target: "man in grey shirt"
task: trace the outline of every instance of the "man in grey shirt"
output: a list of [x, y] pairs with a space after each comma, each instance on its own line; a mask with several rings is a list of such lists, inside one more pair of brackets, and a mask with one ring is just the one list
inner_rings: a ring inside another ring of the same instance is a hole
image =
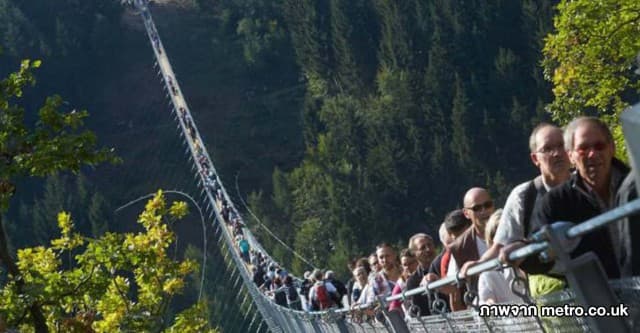
[[529, 139], [530, 155], [531, 162], [540, 170], [540, 175], [534, 179], [521, 184], [515, 187], [508, 197], [504, 207], [502, 216], [495, 236], [493, 245], [485, 252], [479, 260], [468, 262], [461, 268], [461, 273], [464, 277], [467, 268], [477, 263], [497, 257], [503, 247], [515, 241], [525, 238], [530, 229], [528, 221], [532, 212], [535, 201], [543, 195], [550, 189], [568, 180], [570, 176], [570, 162], [564, 146], [563, 133], [561, 129], [548, 123], [542, 123], [534, 128]]

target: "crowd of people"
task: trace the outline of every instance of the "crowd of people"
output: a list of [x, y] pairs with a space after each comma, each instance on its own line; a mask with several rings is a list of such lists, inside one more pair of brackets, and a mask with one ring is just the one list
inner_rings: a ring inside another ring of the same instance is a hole
[[[435, 292], [410, 296], [384, 305], [388, 311], [400, 311], [406, 316], [423, 316], [442, 312], [463, 310], [474, 304], [511, 303], [524, 302], [522, 295], [541, 296], [566, 287], [566, 280], [553, 261], [541, 261], [537, 255], [513, 263], [508, 261], [509, 253], [527, 244], [528, 237], [545, 226], [561, 220], [578, 224], [637, 197], [635, 183], [628, 167], [614, 157], [615, 149], [613, 137], [608, 127], [599, 119], [591, 117], [578, 117], [563, 129], [546, 122], [534, 128], [529, 139], [530, 159], [539, 171], [539, 175], [513, 188], [503, 208], [498, 209], [489, 191], [481, 187], [472, 187], [462, 196], [461, 205], [446, 215], [440, 226], [438, 238], [443, 247], [437, 254], [434, 238], [426, 233], [415, 234], [408, 241], [406, 248], [398, 251], [388, 243], [380, 243], [371, 255], [355, 260], [348, 265], [352, 275], [345, 284], [331, 271], [316, 270], [304, 273], [304, 279], [295, 287], [287, 273], [271, 261], [265, 261], [260, 252], [251, 250], [250, 261], [253, 265], [254, 282], [280, 305], [307, 311], [321, 311], [331, 308], [370, 309], [379, 304], [380, 297], [399, 294], [449, 276], [464, 279], [464, 283], [443, 286]], [[572, 258], [591, 251], [598, 257], [609, 279], [637, 275], [640, 268], [640, 243], [632, 241], [639, 232], [639, 224], [628, 221], [638, 219], [638, 214], [612, 224], [603, 232], [586, 234], [571, 252]], [[466, 276], [467, 270], [473, 265], [496, 257], [510, 265], [500, 270], [484, 272], [478, 276]]]
[[[529, 139], [529, 158], [539, 171], [537, 176], [513, 188], [503, 207], [499, 210], [487, 188], [473, 186], [465, 192], [459, 205], [445, 216], [440, 226], [438, 238], [443, 248], [437, 254], [434, 237], [425, 233], [414, 234], [408, 241], [407, 247], [399, 251], [388, 243], [380, 243], [369, 256], [354, 260], [348, 265], [352, 275], [345, 284], [336, 277], [333, 271], [306, 271], [302, 279], [296, 280], [264, 253], [250, 246], [240, 215], [229, 204], [215, 173], [201, 145], [191, 117], [184, 107], [178, 107], [178, 113], [194, 151], [205, 190], [213, 197], [225, 223], [233, 232], [236, 249], [252, 274], [254, 283], [279, 305], [302, 311], [321, 311], [332, 308], [371, 309], [387, 296], [397, 295], [446, 277], [464, 278], [464, 283], [441, 286], [436, 292], [413, 295], [384, 305], [388, 311], [398, 311], [407, 316], [424, 316], [436, 313], [463, 310], [474, 304], [511, 303], [523, 302], [522, 295], [537, 297], [566, 288], [566, 279], [553, 260], [542, 261], [538, 255], [510, 263], [507, 256], [513, 251], [526, 245], [530, 236], [544, 226], [561, 220], [578, 224], [637, 197], [636, 185], [629, 167], [615, 157], [615, 144], [612, 133], [605, 123], [595, 117], [577, 117], [563, 129], [545, 122], [534, 128]], [[574, 257], [589, 252], [595, 253], [609, 279], [638, 275], [640, 268], [640, 242], [633, 242], [634, 236], [640, 235], [640, 223], [633, 223], [640, 215], [636, 214], [610, 225], [605, 231], [585, 234], [570, 254]], [[476, 263], [497, 258], [510, 267], [499, 271], [488, 271], [478, 275], [466, 276], [467, 270]]]
[[[212, 196], [225, 223], [233, 232], [236, 250], [252, 274], [253, 282], [278, 305], [301, 311], [321, 311], [340, 308], [356, 310], [367, 315], [367, 309], [383, 306], [389, 311], [397, 311], [406, 316], [421, 316], [465, 309], [473, 304], [512, 303], [523, 302], [522, 295], [540, 296], [566, 288], [566, 278], [553, 260], [542, 261], [538, 255], [514, 262], [508, 260], [509, 254], [527, 244], [531, 235], [545, 226], [561, 220], [578, 224], [638, 197], [636, 184], [628, 167], [615, 157], [615, 145], [612, 133], [605, 123], [595, 117], [577, 117], [563, 129], [545, 122], [534, 128], [529, 139], [529, 158], [539, 171], [537, 176], [513, 188], [503, 207], [499, 210], [488, 189], [478, 186], [472, 187], [462, 194], [460, 204], [454, 204], [440, 225], [438, 237], [443, 249], [437, 254], [434, 237], [425, 233], [414, 234], [408, 241], [407, 247], [399, 251], [388, 243], [380, 243], [369, 256], [359, 258], [349, 263], [350, 276], [345, 284], [330, 270], [324, 271], [317, 269], [305, 272], [302, 279], [296, 279], [265, 253], [252, 247], [240, 217], [229, 203], [210, 162], [203, 149], [190, 115], [184, 107], [179, 106], [178, 114], [194, 153], [205, 190]], [[573, 258], [591, 251], [597, 256], [608, 278], [635, 276], [640, 272], [640, 241], [633, 241], [640, 233], [639, 213], [608, 226], [604, 231], [587, 233], [569, 253]], [[385, 304], [379, 300], [434, 282], [445, 277], [454, 277], [465, 282], [440, 287], [437, 291], [410, 296]], [[474, 265], [497, 257], [509, 268], [484, 272], [478, 276], [467, 276], [466, 272]], [[168, 76], [166, 81], [173, 96], [180, 94], [172, 78]], [[154, 30], [152, 37], [154, 47], [161, 53], [159, 38]]]

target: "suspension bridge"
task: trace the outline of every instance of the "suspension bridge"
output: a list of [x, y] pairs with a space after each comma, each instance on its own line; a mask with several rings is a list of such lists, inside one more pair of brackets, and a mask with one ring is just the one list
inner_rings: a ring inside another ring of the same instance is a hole
[[[627, 305], [630, 310], [629, 316], [615, 317], [592, 317], [572, 316], [558, 317], [520, 316], [483, 316], [477, 307], [468, 310], [449, 313], [437, 310], [443, 301], [437, 298], [436, 288], [450, 284], [463, 283], [459, 277], [449, 277], [393, 297], [381, 298], [373, 310], [377, 320], [363, 321], [358, 319], [357, 313], [363, 309], [340, 309], [318, 312], [298, 311], [276, 305], [274, 301], [259, 290], [253, 281], [250, 270], [235, 248], [234, 236], [225, 221], [230, 214], [241, 221], [241, 217], [218, 174], [192, 116], [157, 30], [148, 6], [148, 0], [122, 0], [123, 4], [131, 6], [140, 15], [153, 50], [158, 73], [165, 87], [172, 106], [171, 110], [190, 159], [201, 198], [191, 200], [198, 201], [210, 229], [204, 228], [204, 232], [212, 232], [225, 265], [227, 283], [235, 296], [225, 301], [239, 304], [240, 311], [223, 312], [221, 327], [225, 332], [466, 332], [501, 332], [508, 331], [531, 332], [634, 331], [640, 331], [640, 305], [640, 277], [608, 281], [592, 262], [575, 263], [571, 259], [567, 259], [572, 265], [567, 275], [571, 290], [552, 294], [540, 299], [533, 300], [524, 295], [525, 303], [531, 306], [575, 304], [583, 306], [597, 305], [602, 306]], [[565, 225], [551, 228], [535, 235], [531, 244], [511, 254], [511, 259], [547, 253], [550, 248], [562, 254], [564, 241], [598, 229], [614, 221], [640, 211], [640, 200], [636, 200], [581, 224], [577, 227]], [[433, 295], [432, 315], [424, 317], [404, 318], [399, 313], [386, 311], [386, 304], [391, 301], [408, 297], [420, 293]], [[631, 155], [636, 161], [640, 154], [640, 105], [625, 114], [623, 126]], [[468, 272], [468, 276], [503, 267], [496, 259], [474, 266]], [[247, 228], [243, 228], [242, 232], [249, 242], [250, 246], [268, 257], [267, 253]], [[636, 179], [640, 179], [640, 174], [636, 173]]]

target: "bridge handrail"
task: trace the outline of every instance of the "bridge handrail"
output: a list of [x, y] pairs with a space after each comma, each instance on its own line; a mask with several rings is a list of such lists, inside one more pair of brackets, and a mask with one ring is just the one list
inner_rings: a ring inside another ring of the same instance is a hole
[[[636, 199], [624, 205], [611, 210], [581, 223], [570, 228], [566, 233], [567, 238], [572, 239], [578, 237], [595, 230], [633, 214], [640, 212], [640, 199]], [[429, 283], [425, 286], [412, 289], [400, 294], [387, 297], [384, 301], [389, 302], [402, 299], [406, 297], [426, 293], [447, 285], [457, 284], [460, 281], [464, 281], [465, 277], [460, 276], [459, 272], [454, 276], [449, 276]], [[538, 231], [531, 238], [534, 242], [512, 252], [509, 256], [509, 261], [516, 261], [544, 251], [549, 248], [549, 243], [545, 240], [544, 232]], [[495, 270], [504, 266], [500, 259], [495, 258], [476, 264], [468, 268], [466, 276], [475, 276], [487, 271]]]
[[[172, 68], [148, 8], [144, 5], [138, 7], [143, 18], [144, 24], [154, 52], [164, 82], [177, 115], [179, 126], [185, 137], [189, 151], [198, 172], [198, 179], [202, 187], [218, 221], [223, 221], [219, 210], [215, 203], [215, 199], [209, 188], [206, 186], [203, 166], [197, 160], [200, 154], [204, 157], [222, 191], [223, 195], [234, 212], [237, 212], [224, 187], [214, 166], [195, 123]], [[234, 241], [224, 225], [220, 224], [225, 241], [229, 246], [231, 256], [248, 292], [254, 299], [258, 309], [265, 314], [265, 300], [270, 301], [254, 285], [246, 268], [243, 268], [242, 260], [233, 249]], [[273, 319], [266, 316], [264, 318], [270, 328], [275, 329]], [[178, 113], [182, 107], [186, 116], [184, 120]], [[186, 118], [191, 122], [191, 136], [187, 125]]]

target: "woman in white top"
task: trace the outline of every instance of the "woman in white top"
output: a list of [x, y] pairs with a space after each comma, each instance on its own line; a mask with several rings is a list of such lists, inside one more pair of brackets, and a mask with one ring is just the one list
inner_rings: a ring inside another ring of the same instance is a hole
[[350, 303], [355, 305], [358, 301], [363, 292], [363, 291], [367, 284], [368, 278], [368, 273], [365, 268], [365, 267], [359, 266], [353, 270], [352, 275], [353, 273], [354, 282], [352, 288], [352, 292], [350, 296]]
[[[480, 274], [478, 284], [478, 292], [479, 304], [510, 303], [523, 303], [523, 300], [511, 291], [511, 283], [515, 278], [512, 267], [504, 269], [484, 272]], [[502, 214], [502, 209], [498, 209], [490, 217], [485, 228], [485, 239], [488, 243], [488, 247], [492, 246], [494, 237]], [[517, 274], [523, 274], [521, 271]], [[523, 290], [518, 292], [524, 292]]]

